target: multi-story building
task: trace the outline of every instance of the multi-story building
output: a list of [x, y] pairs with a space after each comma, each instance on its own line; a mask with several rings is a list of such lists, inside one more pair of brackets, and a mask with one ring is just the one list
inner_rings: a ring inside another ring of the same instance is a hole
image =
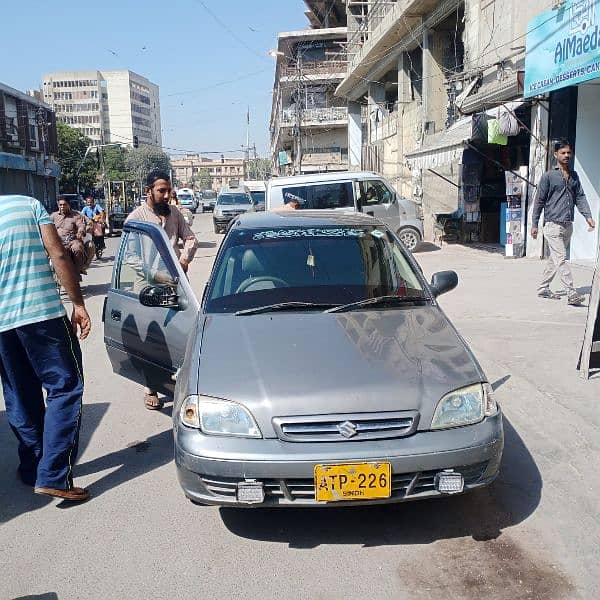
[[345, 23], [344, 3], [339, 0], [305, 0], [309, 9], [307, 15], [314, 29], [279, 33], [277, 50], [271, 53], [276, 57], [275, 79], [270, 126], [274, 174], [308, 173], [348, 169], [348, 117], [345, 99], [336, 97], [334, 91], [346, 73], [346, 28], [340, 25]]
[[55, 115], [50, 106], [13, 88], [0, 83], [0, 194], [21, 194], [33, 196], [42, 202], [48, 210], [54, 210], [56, 199], [60, 169], [55, 159], [57, 152], [57, 144]]
[[[543, 107], [523, 100], [523, 73], [528, 19], [548, 5], [546, 1], [488, 0], [346, 0], [348, 36], [348, 69], [335, 94], [347, 100], [349, 116], [349, 167], [376, 170], [391, 180], [402, 195], [412, 198], [422, 205], [426, 238], [431, 240], [440, 214], [452, 214], [457, 223], [457, 237], [460, 241], [498, 243], [516, 246], [511, 256], [523, 255], [525, 240], [524, 221], [512, 223], [507, 217], [526, 215], [528, 198], [535, 190], [533, 174], [529, 166], [533, 157], [546, 156], [542, 132], [531, 135]], [[557, 8], [567, 2], [582, 6], [573, 0], [554, 2]], [[508, 180], [519, 194], [508, 194]], [[498, 129], [507, 126], [508, 136]]]
[[44, 75], [42, 90], [44, 100], [55, 108], [57, 120], [79, 129], [95, 143], [117, 143], [162, 146], [159, 92], [159, 88], [146, 78], [129, 70], [107, 71], [96, 71], [79, 71], [57, 72]]
[[240, 158], [227, 158], [211, 159], [195, 154], [189, 154], [182, 157], [172, 158], [171, 162], [174, 178], [178, 186], [191, 187], [200, 190], [200, 178], [203, 171], [211, 177], [211, 188], [217, 192], [224, 187], [229, 186], [232, 181], [240, 182], [247, 178], [248, 168], [247, 160]]

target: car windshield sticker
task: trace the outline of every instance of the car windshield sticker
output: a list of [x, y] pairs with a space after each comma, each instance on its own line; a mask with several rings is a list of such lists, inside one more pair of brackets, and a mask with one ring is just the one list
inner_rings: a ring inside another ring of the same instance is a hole
[[315, 259], [314, 255], [310, 254], [307, 257], [307, 266], [311, 267], [315, 267]]
[[382, 231], [375, 229], [371, 231], [371, 235], [377, 238], [381, 238], [384, 237], [384, 233]]
[[365, 236], [365, 231], [361, 229], [341, 228], [321, 229], [323, 228], [311, 228], [301, 229], [295, 228], [293, 229], [278, 229], [262, 231], [254, 233], [252, 239], [257, 241], [271, 239], [295, 238], [330, 237], [344, 237], [359, 238]]

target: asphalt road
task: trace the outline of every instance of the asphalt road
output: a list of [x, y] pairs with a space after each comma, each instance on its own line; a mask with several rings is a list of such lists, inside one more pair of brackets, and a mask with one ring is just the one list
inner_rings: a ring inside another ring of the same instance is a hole
[[[380, 507], [321, 509], [233, 510], [191, 505], [179, 490], [173, 465], [170, 404], [161, 412], [146, 411], [140, 387], [112, 374], [103, 345], [101, 311], [118, 239], [110, 239], [104, 261], [94, 263], [85, 282], [85, 296], [94, 321], [91, 337], [83, 343], [86, 385], [81, 448], [75, 483], [87, 486], [94, 496], [86, 505], [70, 506], [36, 495], [16, 480], [16, 446], [0, 400], [0, 598], [42, 598], [46, 600], [82, 598], [327, 598], [562, 599], [599, 597], [598, 460], [600, 456], [600, 381], [581, 382], [574, 370], [586, 311], [535, 298], [535, 280], [542, 267], [537, 261], [506, 261], [497, 255], [454, 247], [417, 254], [425, 273], [456, 267], [462, 284], [442, 301], [445, 309], [475, 350], [505, 411], [506, 445], [501, 477], [489, 489], [465, 496]], [[189, 275], [200, 294], [222, 236], [213, 235], [210, 215], [197, 216], [194, 228], [202, 243]], [[575, 269], [576, 280], [583, 286], [589, 283], [590, 269]]]

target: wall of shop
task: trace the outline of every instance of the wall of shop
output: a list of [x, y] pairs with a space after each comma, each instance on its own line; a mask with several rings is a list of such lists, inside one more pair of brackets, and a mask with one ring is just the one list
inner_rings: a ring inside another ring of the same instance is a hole
[[[579, 86], [578, 94], [575, 159], [575, 169], [579, 175], [593, 215], [597, 223], [600, 218], [600, 159], [598, 145], [600, 138], [600, 84], [596, 82]], [[588, 232], [588, 228], [584, 218], [576, 210], [573, 237], [571, 242], [570, 259], [595, 259], [599, 236], [598, 226], [594, 232]]]

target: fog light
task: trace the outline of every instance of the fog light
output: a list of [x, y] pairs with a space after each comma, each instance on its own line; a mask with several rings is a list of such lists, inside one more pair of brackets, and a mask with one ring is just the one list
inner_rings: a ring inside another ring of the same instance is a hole
[[446, 470], [436, 474], [435, 476], [434, 483], [436, 490], [444, 494], [451, 494], [462, 493], [464, 486], [464, 480], [462, 474], [450, 470]]
[[248, 480], [237, 484], [237, 498], [238, 502], [242, 502], [250, 504], [261, 503], [264, 501], [265, 494], [262, 482], [258, 482], [254, 480]]

